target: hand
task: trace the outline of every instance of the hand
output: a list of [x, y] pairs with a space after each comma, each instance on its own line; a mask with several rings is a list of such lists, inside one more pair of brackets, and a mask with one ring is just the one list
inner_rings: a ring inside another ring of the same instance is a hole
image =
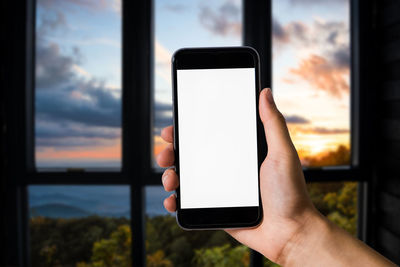
[[[313, 265], [320, 266], [353, 266], [355, 262], [357, 266], [381, 266], [385, 265], [392, 266], [391, 263], [368, 247], [328, 221], [315, 209], [307, 193], [306, 186], [301, 164], [296, 151], [290, 138], [283, 115], [277, 109], [270, 89], [264, 89], [260, 94], [259, 111], [266, 135], [268, 146], [268, 154], [260, 169], [260, 186], [263, 209], [263, 220], [258, 227], [243, 229], [225, 229], [228, 233], [240, 242], [261, 253], [269, 259], [282, 265], [309, 266]], [[169, 167], [174, 165], [173, 137], [173, 130], [171, 125], [162, 131], [161, 136], [169, 145], [158, 155], [157, 162], [162, 167]], [[173, 169], [167, 169], [162, 176], [162, 182], [166, 191], [174, 191], [179, 185], [179, 178]], [[176, 197], [172, 195], [164, 200], [164, 207], [171, 212], [176, 210]], [[367, 264], [361, 264], [362, 260]]]
[[[278, 261], [284, 247], [288, 240], [301, 230], [307, 219], [315, 210], [307, 194], [306, 187], [301, 165], [295, 149], [290, 139], [284, 118], [274, 103], [270, 89], [265, 89], [260, 94], [259, 110], [261, 119], [264, 125], [268, 146], [268, 155], [262, 165], [260, 172], [260, 185], [264, 216], [260, 225], [251, 229], [245, 229], [225, 230], [240, 242], [260, 252], [273, 261]], [[173, 130], [170, 126], [162, 130], [162, 138], [170, 144], [160, 153], [157, 159], [158, 163], [161, 167], [168, 167], [174, 165], [173, 140]], [[179, 185], [179, 179], [173, 169], [168, 169], [163, 174], [162, 181], [166, 191], [174, 191]], [[164, 205], [167, 210], [172, 212], [176, 210], [176, 197], [172, 195], [164, 201]]]

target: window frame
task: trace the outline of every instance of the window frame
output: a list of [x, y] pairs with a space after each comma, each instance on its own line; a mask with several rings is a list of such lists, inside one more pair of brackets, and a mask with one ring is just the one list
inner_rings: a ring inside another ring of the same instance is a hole
[[[35, 27], [36, 1], [24, 1], [5, 1], [3, 12], [5, 16], [8, 35], [13, 37], [13, 41], [7, 44], [10, 54], [5, 56], [4, 65], [5, 74], [1, 81], [3, 88], [12, 88], [5, 93], [1, 104], [6, 114], [2, 120], [2, 124], [7, 126], [7, 132], [1, 137], [2, 144], [6, 144], [6, 154], [8, 161], [1, 169], [5, 176], [4, 184], [7, 189], [5, 211], [9, 215], [5, 224], [8, 228], [6, 239], [8, 243], [7, 263], [23, 266], [29, 266], [29, 218], [28, 185], [126, 185], [130, 187], [130, 200], [132, 239], [132, 262], [134, 266], [144, 266], [146, 257], [145, 252], [145, 187], [151, 185], [161, 185], [161, 173], [152, 167], [152, 143], [154, 84], [153, 77], [154, 53], [153, 49], [154, 31], [153, 1], [122, 1], [122, 160], [122, 169], [118, 172], [36, 172], [34, 165], [34, 93]], [[369, 141], [375, 136], [374, 132], [367, 130], [376, 122], [367, 120], [372, 113], [371, 108], [374, 97], [369, 90], [360, 90], [371, 86], [359, 78], [369, 73], [371, 67], [365, 64], [369, 49], [363, 40], [368, 41], [368, 32], [371, 28], [371, 11], [372, 1], [350, 0], [351, 40], [351, 112], [351, 166], [325, 167], [316, 169], [306, 168], [304, 172], [307, 182], [359, 181], [358, 198], [358, 236], [364, 241], [368, 241], [368, 220], [371, 199], [368, 189], [372, 174], [370, 163], [372, 157], [368, 152]], [[262, 70], [261, 83], [263, 87], [270, 87], [272, 79], [271, 66], [272, 53], [271, 35], [272, 15], [271, 0], [243, 1], [243, 43], [256, 48], [260, 53]], [[262, 266], [262, 255], [252, 251], [250, 266]], [[22, 107], [11, 103], [19, 103], [24, 99]]]

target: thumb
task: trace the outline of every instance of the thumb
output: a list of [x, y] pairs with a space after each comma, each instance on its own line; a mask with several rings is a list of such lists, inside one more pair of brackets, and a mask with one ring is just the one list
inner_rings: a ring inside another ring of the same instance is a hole
[[259, 107], [260, 117], [263, 124], [267, 142], [268, 146], [268, 151], [273, 153], [280, 151], [280, 153], [289, 153], [293, 152], [294, 147], [291, 140], [286, 124], [285, 120], [283, 116], [277, 108], [273, 98], [272, 92], [270, 88], [266, 88], [261, 91], [259, 98]]

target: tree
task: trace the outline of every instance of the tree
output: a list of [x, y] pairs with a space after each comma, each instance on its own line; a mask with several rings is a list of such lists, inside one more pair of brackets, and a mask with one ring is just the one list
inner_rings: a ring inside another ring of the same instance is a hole
[[337, 192], [333, 192], [326, 194], [323, 200], [331, 211], [327, 216], [330, 220], [339, 226], [346, 230], [353, 235], [356, 235], [357, 209], [357, 183], [353, 182], [344, 182], [342, 188]]
[[129, 220], [125, 218], [108, 218], [96, 216], [90, 216], [82, 218], [71, 218], [67, 219], [59, 218], [34, 217], [30, 219], [30, 232], [31, 264], [33, 267], [38, 266], [74, 266], [78, 262], [88, 262], [92, 255], [92, 248], [94, 243], [104, 238], [108, 238], [112, 232], [117, 229], [119, 225], [125, 224], [129, 224]]
[[110, 267], [115, 266], [126, 267], [131, 266], [131, 231], [129, 225], [120, 225], [116, 231], [112, 233], [109, 239], [103, 239], [94, 243], [92, 251], [93, 251], [90, 263], [81, 262], [77, 264], [77, 267]]
[[240, 267], [249, 266], [249, 249], [245, 246], [241, 245], [232, 248], [230, 244], [226, 244], [218, 247], [204, 248], [195, 250], [195, 256], [193, 260], [194, 266], [211, 267]]
[[350, 150], [347, 146], [341, 145], [339, 145], [336, 150], [328, 152], [318, 156], [306, 157], [302, 160], [306, 166], [312, 167], [331, 166], [349, 165], [350, 163]]
[[150, 255], [147, 255], [146, 260], [146, 266], [149, 267], [171, 267], [173, 266], [172, 262], [165, 257], [165, 255], [164, 251], [160, 250], [159, 250], [154, 253]]

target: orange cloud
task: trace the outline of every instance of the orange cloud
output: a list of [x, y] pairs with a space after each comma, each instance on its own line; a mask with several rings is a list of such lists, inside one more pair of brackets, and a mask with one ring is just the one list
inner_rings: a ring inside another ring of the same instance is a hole
[[314, 88], [318, 90], [324, 91], [330, 94], [335, 97], [340, 98], [344, 95], [348, 95], [349, 91], [349, 85], [348, 81], [345, 77], [349, 77], [349, 67], [330, 63], [323, 57], [316, 55], [312, 54], [309, 58], [302, 60], [298, 68], [294, 68], [290, 69], [290, 73], [295, 76], [306, 81]]
[[121, 159], [122, 152], [121, 147], [121, 143], [116, 141], [116, 144], [107, 146], [86, 147], [82, 147], [78, 149], [70, 150], [66, 150], [50, 148], [45, 148], [39, 151], [36, 151], [36, 158], [39, 160], [53, 160], [66, 159], [64, 160], [73, 159], [108, 160], [117, 160]]
[[316, 127], [290, 127], [295, 129], [295, 131], [304, 134], [314, 134], [321, 135], [348, 134], [350, 132], [348, 128], [334, 128]]

